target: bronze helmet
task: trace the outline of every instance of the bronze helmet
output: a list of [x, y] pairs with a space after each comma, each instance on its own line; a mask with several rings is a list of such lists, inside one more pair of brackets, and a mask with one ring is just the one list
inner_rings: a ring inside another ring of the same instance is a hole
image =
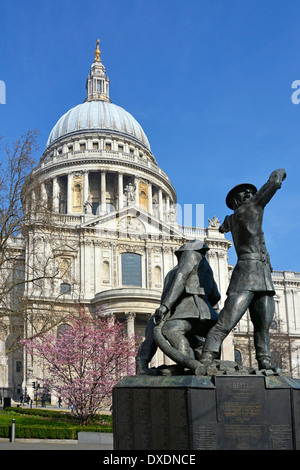
[[209, 250], [209, 247], [201, 240], [192, 240], [182, 245], [179, 249], [175, 251], [175, 255], [180, 254], [184, 251], [198, 251], [204, 254]]
[[250, 189], [254, 194], [257, 192], [257, 188], [253, 185], [249, 183], [244, 183], [242, 184], [237, 185], [232, 189], [231, 189], [227, 195], [226, 200], [226, 204], [230, 209], [234, 210], [233, 203], [233, 199], [236, 193], [237, 193], [242, 190], [246, 189]]

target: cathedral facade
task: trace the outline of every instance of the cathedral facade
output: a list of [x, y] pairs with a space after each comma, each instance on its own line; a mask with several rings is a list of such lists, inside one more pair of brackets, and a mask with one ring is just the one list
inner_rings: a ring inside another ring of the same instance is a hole
[[[109, 90], [110, 83], [100, 56], [99, 41], [97, 43], [95, 58], [86, 81], [86, 100], [63, 115], [53, 127], [38, 165], [31, 176], [32, 180], [40, 182], [38, 189], [33, 188], [25, 205], [32, 206], [42, 200], [50, 215], [46, 222], [31, 211], [28, 218], [26, 236], [12, 242], [24, 261], [24, 276], [31, 276], [27, 268], [39, 270], [47, 257], [47, 266], [42, 270], [53, 275], [40, 276], [38, 282], [27, 282], [24, 294], [28, 306], [44, 326], [58, 329], [63, 326], [63, 314], [84, 306], [93, 314], [103, 306], [121, 322], [126, 322], [127, 333], [143, 337], [147, 321], [159, 305], [164, 278], [177, 262], [174, 254], [177, 248], [188, 240], [199, 238], [204, 240], [210, 249], [207, 256], [221, 294], [220, 309], [224, 302], [231, 271], [227, 254], [232, 243], [218, 231], [220, 223], [215, 215], [204, 228], [183, 227], [176, 222], [177, 194], [168, 176], [157, 163], [144, 130], [130, 113], [110, 101]], [[300, 321], [299, 316], [300, 274], [282, 271], [273, 273], [273, 279], [276, 290], [276, 313], [271, 330], [285, 347], [284, 352], [278, 341], [272, 349], [276, 358], [287, 370], [299, 372]], [[8, 337], [1, 342], [0, 371], [0, 390], [18, 398], [21, 392], [32, 394], [32, 380], [43, 372], [35, 370], [35, 363], [21, 349], [7, 352]], [[251, 323], [247, 314], [225, 341], [223, 347], [223, 359], [240, 360], [254, 366]], [[29, 336], [34, 333], [34, 325], [27, 322], [19, 327]], [[166, 359], [159, 350], [151, 364], [156, 366]], [[60, 320], [51, 324], [50, 317], [58, 312]]]

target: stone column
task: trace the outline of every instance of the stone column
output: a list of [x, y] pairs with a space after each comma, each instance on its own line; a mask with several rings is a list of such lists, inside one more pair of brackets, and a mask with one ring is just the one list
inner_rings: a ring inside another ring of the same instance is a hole
[[102, 171], [101, 174], [101, 215], [104, 215], [106, 212], [106, 171]]
[[168, 221], [170, 220], [170, 199], [168, 195], [166, 195], [166, 205], [165, 216], [165, 220]]
[[32, 190], [30, 194], [30, 217], [32, 217], [32, 215], [36, 213], [36, 195], [35, 190]]
[[148, 188], [148, 209], [150, 214], [152, 215], [153, 213], [153, 209], [152, 192], [152, 185], [153, 184], [149, 183]]
[[68, 173], [67, 191], [67, 214], [71, 214], [72, 212], [72, 172]]
[[41, 201], [44, 207], [45, 206], [47, 205], [47, 193], [45, 185], [45, 182], [42, 182], [41, 185]]
[[55, 176], [52, 181], [52, 208], [53, 212], [58, 213], [59, 211], [59, 189], [57, 177]]
[[89, 172], [88, 170], [84, 170], [83, 176], [84, 174], [83, 189], [83, 203], [84, 205], [87, 201], [89, 196]]
[[159, 202], [159, 219], [162, 220], [163, 220], [163, 204], [162, 191], [160, 188], [158, 194], [159, 199], [158, 204]]
[[123, 207], [123, 173], [119, 173], [118, 176], [118, 208], [120, 211]]
[[135, 332], [135, 327], [134, 325], [136, 314], [135, 312], [127, 312], [125, 314], [127, 321], [127, 336], [134, 336]]
[[139, 206], [139, 182], [137, 177], [136, 176], [134, 180], [135, 190], [135, 204], [138, 208]]
[[[128, 312], [124, 314], [127, 320], [127, 336], [129, 337], [133, 337], [135, 334], [135, 325], [134, 325], [136, 314], [135, 312]], [[132, 374], [135, 367], [135, 358], [133, 357], [129, 359], [128, 363], [129, 367], [128, 371], [130, 374], [130, 369]]]

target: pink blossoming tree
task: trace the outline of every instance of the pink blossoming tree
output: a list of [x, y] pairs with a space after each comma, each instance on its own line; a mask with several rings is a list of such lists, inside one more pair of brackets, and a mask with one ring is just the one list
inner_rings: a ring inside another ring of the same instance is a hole
[[39, 378], [50, 391], [61, 397], [67, 403], [73, 406], [74, 413], [78, 418], [81, 425], [88, 425], [106, 400], [111, 398], [112, 389], [123, 375], [132, 375], [134, 371], [136, 349], [134, 337], [129, 337], [125, 334], [123, 325], [118, 322], [113, 321], [111, 316], [98, 314], [94, 317], [81, 310], [79, 316], [67, 316], [67, 326], [59, 336], [48, 333], [33, 339], [21, 340], [27, 351], [43, 364], [44, 376]]

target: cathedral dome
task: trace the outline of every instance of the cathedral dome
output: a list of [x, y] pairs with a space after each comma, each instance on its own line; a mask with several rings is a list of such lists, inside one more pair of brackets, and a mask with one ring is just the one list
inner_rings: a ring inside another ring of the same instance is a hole
[[[160, 220], [168, 221], [174, 218], [176, 199], [176, 193], [167, 174], [159, 167], [151, 150], [149, 142], [141, 126], [131, 114], [121, 107], [111, 102], [109, 93], [110, 81], [106, 73], [105, 67], [100, 59], [99, 40], [97, 40], [95, 58], [86, 81], [86, 97], [85, 101], [70, 109], [56, 122], [49, 135], [45, 150], [35, 171], [36, 175], [40, 174], [42, 179], [42, 196], [54, 213], [72, 216], [88, 214], [87, 217], [100, 216], [134, 205], [144, 210]], [[71, 222], [78, 223], [76, 218]]]
[[48, 147], [54, 143], [65, 137], [82, 132], [110, 132], [120, 134], [124, 136], [128, 136], [142, 144], [150, 151], [150, 144], [142, 128], [132, 115], [122, 108], [110, 102], [99, 100], [97, 101], [87, 101], [72, 108], [60, 118], [53, 128], [49, 136], [46, 147]]

